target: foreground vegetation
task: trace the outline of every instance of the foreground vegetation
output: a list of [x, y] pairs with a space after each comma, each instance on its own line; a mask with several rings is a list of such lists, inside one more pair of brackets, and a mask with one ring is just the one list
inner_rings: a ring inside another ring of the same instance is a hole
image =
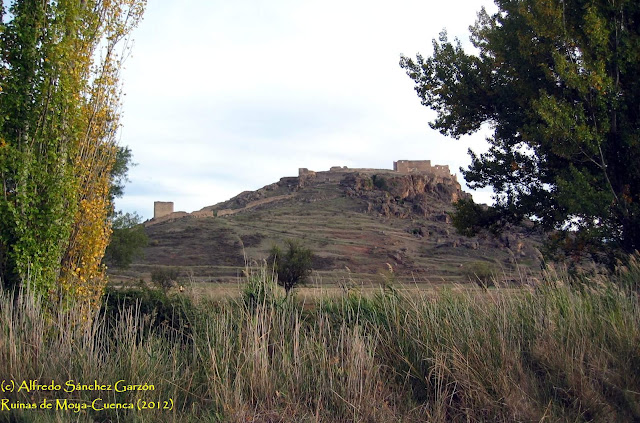
[[[37, 380], [39, 384], [60, 384], [60, 389], [52, 391], [19, 389], [0, 393], [6, 403], [41, 404], [44, 398], [53, 402], [53, 409], [0, 411], [0, 421], [297, 421], [632, 421], [640, 419], [640, 318], [639, 297], [640, 263], [636, 260], [613, 277], [586, 277], [574, 286], [565, 275], [549, 274], [541, 285], [514, 290], [488, 289], [458, 293], [447, 289], [420, 297], [406, 297], [387, 284], [375, 297], [352, 292], [308, 306], [285, 294], [265, 270], [249, 274], [242, 299], [196, 303], [181, 294], [169, 298], [161, 291], [143, 289], [113, 293], [105, 302], [102, 311], [89, 321], [71, 305], [53, 310], [24, 293], [16, 299], [5, 291], [0, 309], [0, 379], [6, 383]], [[97, 398], [96, 409], [108, 403], [143, 405], [148, 401], [162, 410], [93, 410], [90, 405]], [[94, 386], [93, 390], [72, 390], [67, 381]], [[55, 399], [67, 399], [68, 410], [57, 410]], [[148, 389], [123, 387], [146, 384]], [[113, 385], [96, 389], [94, 385]]]

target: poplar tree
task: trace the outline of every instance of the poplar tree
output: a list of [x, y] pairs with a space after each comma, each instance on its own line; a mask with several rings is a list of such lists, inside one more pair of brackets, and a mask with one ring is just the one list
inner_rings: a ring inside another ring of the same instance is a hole
[[11, 288], [27, 283], [39, 294], [52, 298], [71, 298], [94, 305], [101, 296], [106, 280], [101, 260], [110, 236], [109, 214], [111, 210], [109, 194], [112, 170], [117, 151], [116, 136], [119, 126], [120, 94], [119, 76], [123, 57], [127, 54], [129, 34], [142, 18], [145, 0], [14, 0], [6, 10], [3, 2], [0, 17], [0, 172], [3, 186], [0, 202], [0, 276], [4, 285]]
[[465, 234], [474, 234], [486, 227], [494, 231], [530, 218], [549, 233], [548, 251], [590, 257], [610, 263], [640, 248], [640, 3], [636, 0], [495, 0], [498, 11], [490, 15], [483, 8], [470, 31], [475, 53], [467, 53], [458, 40], [451, 42], [444, 31], [434, 43], [431, 57], [401, 58], [401, 65], [415, 82], [415, 89], [423, 104], [438, 112], [432, 127], [454, 138], [477, 131], [486, 123], [492, 129], [489, 151], [480, 155], [470, 151], [471, 164], [463, 173], [470, 188], [493, 187], [496, 204], [488, 209], [468, 201], [459, 203], [454, 221]]

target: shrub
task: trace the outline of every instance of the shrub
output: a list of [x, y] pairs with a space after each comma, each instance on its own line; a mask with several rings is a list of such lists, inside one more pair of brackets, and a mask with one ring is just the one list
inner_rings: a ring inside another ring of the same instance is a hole
[[384, 191], [388, 190], [387, 182], [385, 178], [379, 175], [373, 175], [372, 177], [373, 185], [377, 188]]
[[271, 249], [268, 262], [273, 268], [278, 278], [278, 284], [284, 287], [287, 294], [296, 286], [305, 283], [307, 278], [311, 272], [313, 254], [311, 250], [303, 246], [299, 241], [293, 240], [286, 240], [287, 250], [283, 251], [279, 246], [274, 245]]
[[194, 317], [195, 309], [191, 301], [183, 296], [170, 296], [162, 289], [152, 289], [142, 286], [133, 288], [121, 289], [107, 288], [102, 307], [102, 312], [111, 327], [122, 319], [122, 314], [133, 308], [138, 318], [145, 323], [145, 331], [154, 330], [173, 332], [173, 335], [180, 334], [183, 339], [188, 339], [191, 335], [191, 321]]
[[469, 280], [476, 283], [480, 286], [485, 288], [490, 286], [494, 286], [494, 284], [497, 272], [493, 263], [491, 263], [484, 261], [475, 261], [465, 265], [464, 274]]
[[174, 267], [168, 268], [157, 268], [151, 271], [151, 279], [153, 283], [165, 290], [166, 290], [173, 286], [177, 280], [179, 276], [179, 269]]

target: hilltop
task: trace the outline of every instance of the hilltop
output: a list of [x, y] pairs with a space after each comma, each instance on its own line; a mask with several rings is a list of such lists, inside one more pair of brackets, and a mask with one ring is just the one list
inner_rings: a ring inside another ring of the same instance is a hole
[[144, 258], [135, 263], [128, 275], [145, 277], [156, 266], [179, 266], [198, 278], [215, 281], [223, 281], [236, 276], [245, 265], [245, 261], [266, 259], [270, 247], [289, 238], [299, 239], [317, 254], [313, 268], [324, 282], [344, 279], [346, 272], [362, 280], [377, 280], [381, 271], [392, 267], [399, 280], [423, 283], [458, 282], [469, 280], [466, 275], [480, 262], [500, 273], [506, 279], [512, 278], [518, 267], [536, 269], [540, 266], [536, 239], [522, 229], [504, 235], [498, 239], [486, 237], [466, 238], [456, 234], [448, 216], [454, 201], [468, 196], [446, 166], [431, 166], [429, 161], [394, 161], [394, 169], [354, 169], [339, 167], [317, 172], [301, 168], [297, 177], [286, 177], [255, 191], [243, 192], [227, 201], [206, 207], [194, 213], [173, 212], [171, 203], [156, 204], [156, 216], [144, 224], [151, 241]]

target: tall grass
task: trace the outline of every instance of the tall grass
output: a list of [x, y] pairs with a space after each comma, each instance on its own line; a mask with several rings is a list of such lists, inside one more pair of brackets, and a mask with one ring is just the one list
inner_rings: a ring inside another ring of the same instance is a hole
[[45, 398], [68, 398], [76, 402], [90, 402], [99, 397], [106, 402], [173, 401], [172, 410], [96, 411], [42, 410], [0, 411], [0, 421], [178, 421], [284, 422], [507, 421], [640, 421], [640, 311], [638, 293], [640, 265], [632, 259], [628, 268], [609, 278], [593, 277], [575, 286], [567, 276], [552, 274], [539, 286], [514, 289], [441, 290], [428, 295], [408, 297], [388, 286], [372, 297], [350, 292], [341, 297], [321, 299], [310, 307], [282, 294], [265, 269], [247, 276], [247, 287], [241, 299], [194, 304], [174, 298], [175, 313], [162, 320], [142, 303], [127, 303], [114, 310], [113, 306], [89, 319], [71, 306], [50, 308], [26, 293], [15, 297], [3, 292], [0, 301], [0, 380], [20, 382], [26, 380], [112, 384], [121, 379], [131, 384], [154, 384], [155, 391], [0, 392], [0, 397], [15, 402], [40, 402]]

